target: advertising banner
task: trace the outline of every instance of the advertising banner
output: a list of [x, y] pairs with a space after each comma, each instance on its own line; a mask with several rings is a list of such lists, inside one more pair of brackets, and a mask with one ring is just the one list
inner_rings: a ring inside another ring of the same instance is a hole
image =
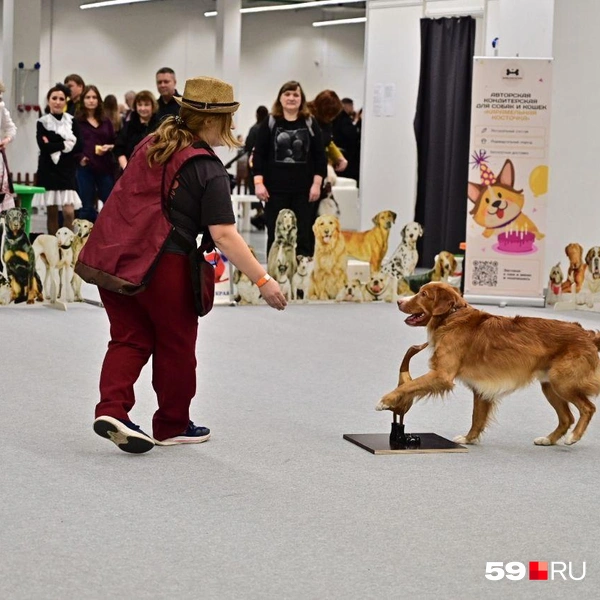
[[543, 306], [546, 277], [544, 266], [548, 181], [549, 143], [550, 139], [551, 59], [508, 58], [476, 58], [474, 62], [471, 125], [470, 157], [464, 291], [467, 300], [474, 303], [506, 303]]

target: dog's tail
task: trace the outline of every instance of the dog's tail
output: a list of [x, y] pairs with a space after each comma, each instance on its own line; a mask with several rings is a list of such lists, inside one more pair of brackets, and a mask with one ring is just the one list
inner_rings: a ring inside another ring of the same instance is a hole
[[600, 351], [600, 332], [596, 331], [588, 330], [587, 332], [588, 334], [591, 338], [593, 342], [596, 346], [599, 351]]

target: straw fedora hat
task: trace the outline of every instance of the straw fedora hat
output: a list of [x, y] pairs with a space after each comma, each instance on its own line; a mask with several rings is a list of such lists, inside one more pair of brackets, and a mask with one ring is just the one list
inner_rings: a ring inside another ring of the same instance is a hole
[[175, 96], [175, 100], [183, 107], [192, 110], [203, 113], [234, 113], [239, 107], [239, 102], [234, 101], [232, 86], [221, 80], [209, 77], [198, 77], [186, 80], [183, 96], [179, 97]]

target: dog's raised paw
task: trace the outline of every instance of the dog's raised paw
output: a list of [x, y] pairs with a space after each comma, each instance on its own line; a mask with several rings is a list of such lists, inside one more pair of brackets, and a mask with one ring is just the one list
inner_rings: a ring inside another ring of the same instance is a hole
[[547, 446], [552, 445], [552, 443], [548, 437], [544, 436], [543, 437], [539, 437], [534, 439], [534, 444], [537, 445]]
[[579, 441], [579, 439], [575, 439], [573, 433], [570, 433], [565, 437], [564, 442], [565, 445], [572, 445]]

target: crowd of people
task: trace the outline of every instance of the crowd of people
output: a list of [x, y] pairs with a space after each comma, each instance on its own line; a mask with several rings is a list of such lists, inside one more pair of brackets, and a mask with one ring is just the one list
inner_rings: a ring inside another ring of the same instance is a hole
[[[172, 68], [164, 67], [156, 72], [156, 96], [151, 90], [127, 91], [121, 104], [112, 93], [103, 98], [97, 86], [87, 84], [79, 74], [69, 74], [47, 92], [45, 113], [37, 122], [37, 140], [39, 151], [37, 183], [47, 191], [34, 196], [33, 205], [46, 207], [48, 233], [54, 234], [60, 226], [71, 227], [75, 216], [95, 223], [98, 213], [98, 202], [106, 202], [115, 183], [127, 165], [135, 147], [149, 134], [155, 131], [165, 117], [178, 115], [179, 110], [176, 74]], [[361, 114], [355, 112], [352, 98], [340, 98], [333, 90], [324, 90], [308, 101], [299, 82], [289, 81], [282, 86], [270, 110], [264, 105], [256, 109], [256, 122], [249, 131], [241, 151], [238, 159], [249, 173], [247, 190], [261, 201], [255, 204], [256, 214], [251, 223], [259, 229], [267, 229], [267, 252], [272, 242], [276, 217], [281, 208], [289, 208], [296, 213], [299, 223], [299, 250], [310, 255], [313, 249], [312, 225], [317, 213], [318, 200], [323, 196], [327, 164], [343, 175], [359, 182]], [[2, 105], [0, 151], [15, 137], [16, 129], [7, 110]], [[14, 198], [7, 181], [8, 166], [4, 155], [0, 164], [1, 200], [7, 208]]]

